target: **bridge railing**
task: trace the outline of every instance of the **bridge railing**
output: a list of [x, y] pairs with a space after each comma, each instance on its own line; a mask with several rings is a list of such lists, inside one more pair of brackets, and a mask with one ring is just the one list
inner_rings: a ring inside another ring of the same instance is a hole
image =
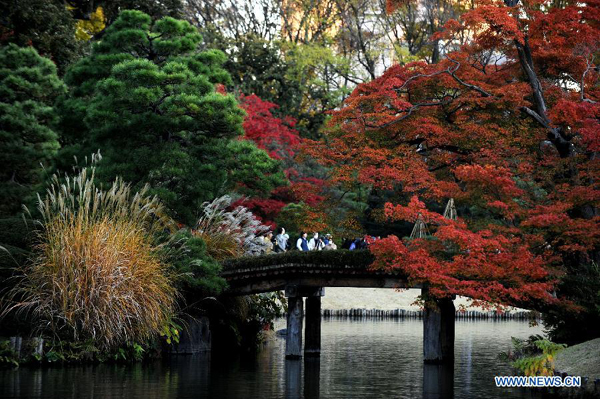
[[357, 250], [351, 251], [347, 250], [313, 251], [305, 252], [292, 250], [294, 251], [284, 252], [251, 257], [244, 257], [226, 260], [222, 264], [223, 268], [223, 272], [230, 272], [241, 269], [248, 269], [259, 268], [276, 265], [295, 264], [318, 265], [323, 265], [345, 267], [350, 267], [358, 269], [368, 269], [374, 260], [373, 254], [367, 250]]

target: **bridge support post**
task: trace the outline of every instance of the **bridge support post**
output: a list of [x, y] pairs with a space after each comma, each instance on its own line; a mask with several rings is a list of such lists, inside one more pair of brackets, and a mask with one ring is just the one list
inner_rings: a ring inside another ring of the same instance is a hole
[[423, 351], [425, 363], [444, 363], [454, 361], [455, 322], [455, 307], [451, 298], [443, 298], [445, 299], [428, 300], [423, 311]]
[[288, 299], [287, 328], [286, 351], [286, 359], [297, 359], [301, 358], [302, 342], [303, 311], [303, 296], [290, 296]]
[[306, 316], [305, 339], [305, 346], [304, 350], [305, 356], [320, 356], [321, 346], [321, 298], [324, 294], [323, 288], [320, 288], [306, 298]]

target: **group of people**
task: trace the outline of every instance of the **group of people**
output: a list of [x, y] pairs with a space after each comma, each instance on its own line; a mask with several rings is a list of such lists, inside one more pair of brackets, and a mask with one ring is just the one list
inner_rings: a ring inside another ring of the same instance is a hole
[[301, 251], [326, 250], [337, 250], [337, 245], [333, 241], [331, 234], [326, 234], [323, 238], [319, 237], [319, 233], [315, 232], [312, 238], [308, 239], [308, 235], [306, 232], [302, 232], [301, 235], [296, 242], [296, 248]]
[[308, 235], [306, 232], [302, 232], [296, 243], [295, 247], [292, 248], [289, 235], [286, 232], [284, 228], [278, 228], [278, 233], [274, 238], [272, 232], [267, 233], [263, 238], [266, 248], [264, 253], [276, 253], [285, 252], [289, 250], [294, 249], [301, 251], [326, 250], [336, 250], [337, 246], [334, 242], [331, 234], [327, 234], [323, 237], [319, 237], [319, 233], [314, 233], [312, 238], [308, 239]]
[[[322, 238], [318, 232], [313, 233], [312, 237], [308, 239], [308, 233], [302, 232], [300, 236], [296, 241], [293, 247], [289, 236], [283, 227], [280, 227], [276, 236], [274, 238], [272, 231], [263, 237], [265, 244], [265, 253], [276, 253], [285, 252], [293, 249], [301, 251], [337, 250], [338, 246], [335, 243], [331, 234], [325, 234]], [[381, 237], [366, 236], [362, 238], [350, 239], [344, 239], [342, 246], [343, 249], [354, 250], [365, 249], [373, 242]]]

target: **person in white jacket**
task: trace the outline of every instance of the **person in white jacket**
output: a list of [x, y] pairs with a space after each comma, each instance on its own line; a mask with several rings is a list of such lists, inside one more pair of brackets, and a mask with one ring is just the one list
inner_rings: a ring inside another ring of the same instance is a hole
[[308, 245], [309, 250], [322, 250], [325, 246], [322, 239], [320, 238], [318, 233], [316, 231], [313, 236], [309, 242]]
[[281, 227], [279, 232], [276, 237], [276, 243], [275, 252], [285, 252], [287, 248], [287, 243], [289, 239], [289, 235], [285, 233], [285, 228]]
[[309, 246], [309, 242], [307, 240], [307, 233], [302, 231], [301, 236], [297, 241], [297, 242], [296, 246], [299, 251], [308, 251], [310, 250]]

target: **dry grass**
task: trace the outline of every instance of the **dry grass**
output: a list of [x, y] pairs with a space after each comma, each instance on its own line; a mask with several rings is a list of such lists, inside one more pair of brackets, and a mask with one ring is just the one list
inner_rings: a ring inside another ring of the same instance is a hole
[[215, 259], [220, 261], [226, 259], [239, 257], [243, 255], [258, 255], [264, 252], [265, 244], [261, 237], [271, 229], [263, 224], [245, 207], [239, 206], [232, 210], [228, 210], [232, 202], [231, 196], [222, 196], [211, 202], [204, 202], [203, 207], [203, 214], [199, 220], [193, 232], [197, 236], [203, 239], [206, 244], [208, 254]]
[[175, 305], [176, 291], [160, 255], [160, 245], [155, 242], [156, 234], [170, 228], [172, 224], [164, 214], [162, 206], [156, 198], [150, 198], [145, 195], [145, 189], [133, 195], [129, 187], [118, 179], [108, 191], [102, 191], [93, 185], [93, 169], [90, 175], [84, 170], [74, 178], [68, 178], [61, 184], [56, 176], [44, 200], [39, 199], [39, 209], [44, 227], [34, 251], [35, 255], [18, 284], [10, 293], [8, 306], [5, 311], [30, 312], [36, 321], [36, 327], [39, 332], [49, 332], [62, 339], [86, 340], [94, 339], [99, 347], [107, 349], [126, 343], [143, 342], [159, 333], [171, 317]]
[[216, 234], [202, 231], [195, 230], [194, 234], [205, 242], [207, 251], [207, 254], [217, 261], [221, 261], [227, 259], [241, 257], [244, 253], [243, 249], [237, 241], [230, 235], [223, 233]]

